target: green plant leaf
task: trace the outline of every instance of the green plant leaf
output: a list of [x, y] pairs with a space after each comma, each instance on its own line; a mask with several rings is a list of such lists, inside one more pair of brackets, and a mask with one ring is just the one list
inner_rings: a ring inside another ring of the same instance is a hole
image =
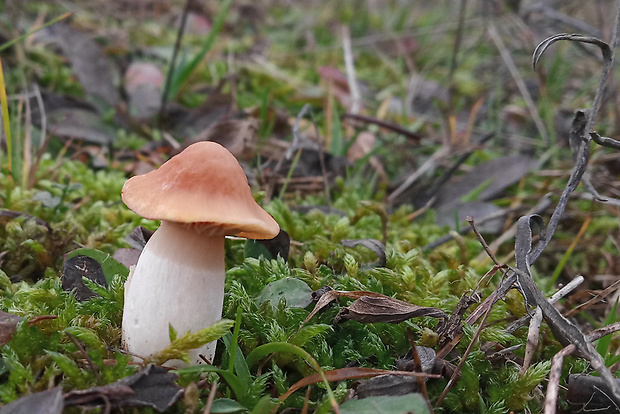
[[262, 256], [270, 261], [273, 258], [268, 248], [263, 244], [256, 240], [247, 239], [244, 246], [244, 254], [246, 258], [250, 257], [259, 259]]
[[[149, 361], [158, 364], [162, 364], [171, 359], [180, 359], [190, 364], [188, 351], [194, 349], [198, 348], [208, 343], [216, 340], [228, 333], [234, 322], [226, 319], [222, 319], [205, 328], [194, 332], [189, 331], [182, 335], [174, 338], [171, 343], [158, 352], [148, 357]], [[175, 330], [169, 331], [169, 334]], [[174, 333], [173, 336], [178, 334]]]
[[359, 400], [349, 400], [339, 406], [341, 414], [408, 414], [412, 413], [419, 414], [423, 414], [430, 413], [427, 401], [425, 401], [421, 394], [414, 393], [401, 396], [386, 396], [370, 397]]
[[[610, 346], [613, 335], [606, 335], [598, 340], [596, 347], [598, 353], [604, 358], [606, 357], [609, 351]], [[610, 325], [618, 320], [618, 316], [617, 312], [618, 304], [619, 299], [617, 299], [612, 308], [609, 312], [604, 323], [604, 326]]]
[[336, 156], [342, 156], [346, 155], [346, 149], [343, 141], [342, 128], [340, 117], [336, 104], [333, 108], [332, 130], [331, 153]]
[[2, 111], [2, 120], [5, 139], [7, 150], [8, 163], [8, 167], [9, 175], [12, 176], [13, 165], [12, 162], [12, 144], [10, 122], [8, 107], [8, 104], [4, 74], [2, 67], [2, 62], [0, 59], [0, 104]]
[[210, 372], [214, 372], [220, 375], [220, 376], [226, 383], [235, 395], [237, 399], [241, 399], [245, 395], [246, 387], [239, 379], [237, 376], [229, 372], [229, 371], [218, 368], [212, 365], [198, 365], [190, 367], [171, 371], [179, 375], [188, 374], [192, 374]]
[[263, 414], [268, 413], [272, 410], [280, 405], [282, 402], [269, 396], [267, 395], [260, 399], [250, 414]]
[[292, 308], [306, 308], [312, 301], [312, 289], [304, 282], [298, 279], [287, 277], [267, 284], [261, 292], [256, 300], [257, 307], [268, 300], [275, 310], [282, 299], [285, 299], [287, 307]]
[[246, 361], [249, 367], [253, 366], [257, 362], [264, 357], [270, 354], [280, 352], [291, 353], [300, 357], [310, 364], [321, 376], [326, 387], [328, 396], [332, 402], [332, 406], [336, 404], [334, 394], [322, 369], [316, 360], [307, 352], [298, 346], [282, 342], [274, 342], [262, 345], [256, 348], [247, 356]]
[[[252, 381], [250, 372], [244, 356], [239, 345], [235, 342], [237, 349], [235, 353], [234, 372], [241, 382], [243, 382], [248, 388]], [[232, 336], [230, 333], [222, 337], [226, 347], [228, 350], [232, 345]], [[234, 373], [229, 367], [229, 372]]]
[[248, 409], [240, 404], [236, 401], [228, 398], [221, 398], [213, 401], [210, 412], [216, 414], [232, 414], [248, 412]]
[[227, 0], [222, 3], [219, 11], [215, 18], [209, 34], [206, 38], [199, 53], [188, 63], [184, 65], [179, 65], [173, 72], [171, 86], [169, 90], [167, 98], [170, 99], [174, 97], [185, 82], [210, 50], [215, 42], [220, 32], [233, 0]]

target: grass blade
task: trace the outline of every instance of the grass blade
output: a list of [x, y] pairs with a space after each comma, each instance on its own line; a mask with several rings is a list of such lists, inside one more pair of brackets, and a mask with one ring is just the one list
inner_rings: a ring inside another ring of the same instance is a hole
[[250, 367], [269, 354], [280, 352], [291, 353], [300, 357], [310, 364], [317, 372], [320, 375], [325, 386], [333, 408], [336, 413], [339, 412], [336, 400], [330, 385], [322, 369], [316, 360], [307, 352], [298, 346], [283, 342], [273, 342], [255, 348], [246, 358], [247, 363]]
[[70, 16], [73, 12], [68, 12], [44, 24], [43, 25], [23, 34], [18, 37], [6, 42], [0, 46], [0, 52], [10, 47], [16, 43], [41, 30]]
[[185, 82], [203, 59], [212, 47], [222, 27], [233, 0], [226, 0], [216, 16], [211, 29], [199, 53], [186, 65], [181, 65], [174, 70], [172, 82], [167, 98], [169, 100], [175, 96], [180, 88]]
[[240, 381], [238, 377], [232, 374], [227, 370], [204, 364], [181, 369], [174, 370], [170, 371], [179, 375], [186, 374], [210, 372], [214, 372], [220, 375], [220, 376], [226, 383], [232, 391], [237, 399], [243, 398], [247, 387]]
[[0, 61], [0, 106], [2, 110], [2, 120], [7, 149], [8, 157], [8, 168], [9, 176], [13, 179], [12, 169], [13, 165], [12, 158], [12, 143], [10, 126], [10, 122], [6, 89], [1, 58]]

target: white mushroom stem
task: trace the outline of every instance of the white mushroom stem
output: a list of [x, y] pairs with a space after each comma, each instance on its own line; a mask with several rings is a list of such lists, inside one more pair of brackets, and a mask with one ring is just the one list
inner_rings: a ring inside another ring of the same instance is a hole
[[[137, 264], [125, 285], [125, 300], [122, 327], [123, 340], [127, 350], [135, 355], [146, 357], [161, 350], [170, 343], [169, 332], [170, 323], [180, 336], [188, 331], [195, 332], [212, 324], [221, 318], [225, 283], [224, 243], [225, 239], [223, 235], [213, 236], [195, 231], [195, 227], [164, 221], [161, 226], [150, 238], [140, 256]], [[190, 352], [192, 364], [204, 363], [201, 354], [211, 363], [215, 352], [215, 341]], [[167, 365], [177, 367], [183, 366], [178, 362]]]

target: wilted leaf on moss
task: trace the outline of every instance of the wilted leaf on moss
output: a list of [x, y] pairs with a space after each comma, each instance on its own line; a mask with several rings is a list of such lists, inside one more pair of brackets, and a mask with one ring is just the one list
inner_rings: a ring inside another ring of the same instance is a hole
[[107, 385], [84, 390], [70, 391], [65, 397], [65, 405], [70, 406], [88, 406], [103, 405], [107, 402], [115, 407], [133, 406], [142, 407], [151, 407], [162, 413], [178, 400], [182, 394], [183, 389], [174, 382], [179, 377], [173, 373], [169, 373], [165, 368], [149, 364], [146, 368], [132, 375]]
[[423, 307], [389, 297], [376, 297], [362, 296], [349, 306], [342, 309], [333, 321], [337, 323], [351, 319], [363, 323], [374, 323], [378, 322], [399, 323], [413, 317], [418, 317], [425, 316], [439, 318], [446, 318], [447, 316], [444, 312], [437, 308], [431, 307]]
[[5, 406], [0, 410], [0, 414], [30, 414], [34, 413], [43, 414], [61, 414], [64, 408], [64, 404], [61, 386], [58, 386], [49, 390], [28, 395], [19, 399], [13, 401]]
[[330, 303], [340, 297], [345, 297], [357, 300], [348, 307], [343, 308], [333, 321], [337, 323], [343, 320], [352, 319], [362, 323], [386, 322], [397, 323], [408, 319], [414, 317], [426, 316], [438, 318], [446, 318], [447, 316], [444, 312], [437, 308], [431, 307], [423, 307], [396, 299], [379, 293], [368, 291], [345, 291], [327, 290], [320, 296], [315, 307], [305, 320], [304, 323], [308, 321], [319, 311], [325, 307]]
[[100, 264], [108, 284], [112, 282], [114, 275], [119, 274], [123, 276], [128, 276], [129, 272], [129, 269], [108, 254], [99, 250], [86, 248], [79, 248], [67, 254], [65, 260], [67, 260], [78, 255], [82, 255], [87, 256], [95, 260]]
[[17, 323], [23, 319], [18, 316], [0, 310], [0, 346], [7, 344], [11, 339], [16, 330]]
[[86, 255], [75, 255], [66, 259], [64, 266], [64, 271], [62, 277], [62, 288], [66, 291], [73, 291], [78, 301], [84, 301], [98, 295], [86, 286], [82, 278], [85, 277], [94, 282], [107, 287], [107, 282], [102, 267], [98, 261]]

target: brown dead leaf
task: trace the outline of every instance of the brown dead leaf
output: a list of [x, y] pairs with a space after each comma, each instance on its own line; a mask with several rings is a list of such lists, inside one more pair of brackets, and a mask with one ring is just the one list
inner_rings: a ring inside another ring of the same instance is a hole
[[109, 145], [115, 140], [115, 131], [103, 121], [101, 115], [97, 112], [85, 109], [56, 107], [49, 110], [47, 117], [48, 127], [55, 136], [67, 138], [75, 138], [99, 145]]
[[340, 297], [345, 297], [357, 300], [348, 307], [342, 309], [340, 313], [336, 316], [335, 323], [339, 322], [342, 320], [352, 319], [362, 323], [387, 322], [398, 323], [413, 317], [427, 316], [441, 318], [447, 318], [446, 314], [438, 308], [428, 307], [422, 307], [378, 293], [369, 291], [345, 291], [327, 290], [319, 298], [313, 310], [304, 321], [304, 323], [308, 322], [315, 314]]
[[354, 382], [351, 387], [355, 392], [356, 399], [362, 399], [370, 397], [383, 396], [396, 396], [419, 392], [420, 388], [419, 381], [424, 381], [422, 379], [386, 374]]
[[364, 157], [370, 153], [374, 148], [376, 139], [375, 135], [367, 131], [363, 131], [356, 137], [354, 142], [350, 147], [347, 153], [347, 157], [349, 161], [354, 162]]
[[70, 62], [73, 70], [87, 94], [95, 100], [105, 102], [107, 105], [114, 106], [120, 101], [120, 95], [115, 86], [114, 75], [111, 65], [100, 46], [88, 35], [74, 29], [67, 22], [60, 22], [52, 27], [58, 38], [60, 46], [64, 54]]
[[134, 119], [141, 120], [147, 120], [159, 112], [161, 101], [161, 89], [165, 78], [160, 68], [154, 64], [149, 62], [133, 62], [127, 69], [124, 76], [124, 84], [128, 97], [130, 114]]
[[33, 393], [12, 401], [8, 404], [3, 406], [1, 410], [2, 414], [20, 414], [27, 413], [50, 414], [63, 414], [64, 403], [61, 386], [57, 386], [49, 390]]
[[173, 136], [182, 140], [190, 139], [202, 133], [215, 124], [229, 118], [235, 109], [235, 103], [230, 93], [221, 93], [218, 89], [208, 93], [207, 97], [203, 103], [197, 108], [190, 110], [184, 107], [177, 105], [167, 105], [167, 110], [166, 117], [170, 125], [169, 131]]
[[389, 297], [376, 297], [362, 296], [349, 306], [342, 309], [334, 319], [334, 323], [339, 323], [348, 320], [354, 320], [361, 323], [374, 323], [378, 322], [391, 323], [399, 323], [413, 317], [417, 317], [426, 316], [438, 318], [447, 318], [446, 314], [438, 308], [430, 307], [423, 307]]
[[219, 143], [230, 151], [236, 158], [248, 160], [254, 158], [256, 151], [257, 134], [259, 121], [255, 118], [247, 118], [245, 119], [230, 119], [218, 122], [210, 126], [199, 134], [191, 139], [184, 141], [183, 146], [186, 147], [196, 142], [203, 141], [211, 141]]
[[346, 108], [350, 108], [352, 101], [352, 99], [347, 78], [343, 72], [337, 68], [328, 66], [323, 66], [316, 69], [319, 75], [328, 87], [339, 102]]
[[[359, 367], [350, 367], [348, 368], [344, 368], [326, 371], [323, 373], [325, 377], [329, 382], [353, 379], [369, 378], [387, 374], [413, 377], [434, 378], [440, 378], [440, 376], [431, 374], [407, 371], [396, 371]], [[304, 378], [291, 386], [288, 391], [280, 396], [279, 398], [282, 402], [291, 395], [295, 391], [305, 386], [321, 382], [324, 380], [320, 373], [315, 373]]]
[[149, 407], [159, 412], [164, 412], [180, 399], [184, 390], [174, 382], [179, 377], [162, 367], [151, 364], [144, 369], [110, 384], [89, 389], [71, 391], [65, 394], [65, 407], [73, 406], [90, 407], [106, 404], [112, 407]]
[[21, 317], [0, 310], [0, 346], [7, 344], [12, 338], [15, 332], [17, 325], [22, 319]]
[[314, 292], [313, 297], [318, 297], [318, 300], [313, 310], [304, 321], [306, 324], [315, 314], [340, 297], [345, 297], [355, 299], [357, 299], [363, 296], [372, 296], [376, 295], [377, 297], [386, 296], [378, 293], [367, 291], [337, 291], [328, 286], [324, 286], [324, 287]]
[[142, 251], [144, 247], [152, 235], [153, 235], [154, 231], [149, 230], [141, 226], [137, 226], [132, 230], [128, 236], [126, 236], [124, 240], [133, 248]]

